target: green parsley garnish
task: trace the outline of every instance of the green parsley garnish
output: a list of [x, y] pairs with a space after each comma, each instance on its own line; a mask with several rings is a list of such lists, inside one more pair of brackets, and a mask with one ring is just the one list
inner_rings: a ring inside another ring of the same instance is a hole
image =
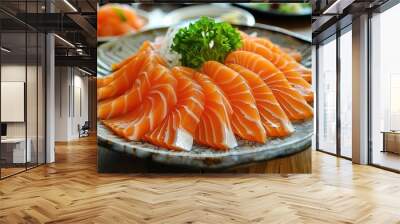
[[174, 37], [171, 49], [181, 55], [181, 61], [182, 65], [194, 68], [199, 68], [205, 61], [213, 60], [223, 62], [228, 53], [235, 50], [241, 46], [241, 39], [239, 34], [236, 29], [226, 22], [217, 23], [214, 19], [206, 17], [201, 17], [197, 22], [192, 23], [187, 27], [180, 29]]
[[126, 16], [124, 15], [124, 11], [121, 9], [117, 7], [113, 7], [114, 12], [116, 13], [122, 22], [126, 22], [127, 20]]

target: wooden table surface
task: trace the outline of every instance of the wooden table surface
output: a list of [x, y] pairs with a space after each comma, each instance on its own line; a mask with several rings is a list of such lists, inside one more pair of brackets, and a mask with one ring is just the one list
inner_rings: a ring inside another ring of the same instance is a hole
[[271, 160], [240, 165], [225, 169], [211, 170], [197, 169], [185, 167], [166, 165], [148, 160], [134, 157], [132, 155], [114, 151], [99, 145], [97, 147], [97, 164], [99, 173], [160, 173], [166, 173], [170, 174], [175, 173], [185, 173], [198, 174], [202, 173], [206, 174], [213, 173], [227, 173], [234, 174], [232, 173], [242, 174], [255, 173], [259, 174], [272, 173], [276, 174], [278, 173], [282, 174], [293, 173], [311, 173], [311, 149], [307, 149], [297, 153], [288, 156], [277, 158]]

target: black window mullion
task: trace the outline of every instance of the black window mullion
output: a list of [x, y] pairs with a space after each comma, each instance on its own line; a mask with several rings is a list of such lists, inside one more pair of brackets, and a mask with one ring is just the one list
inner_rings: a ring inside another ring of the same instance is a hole
[[368, 132], [367, 130], [368, 136], [367, 138], [368, 144], [367, 149], [368, 147], [368, 164], [373, 164], [373, 156], [372, 135], [372, 90], [373, 92], [371, 80], [372, 82], [372, 69], [371, 58], [373, 49], [372, 48], [372, 27], [371, 23], [372, 17], [372, 13], [371, 10], [368, 14], [367, 27], [368, 27], [367, 34], [367, 44], [368, 48], [367, 59], [367, 67], [368, 65], [367, 74], [367, 83], [368, 87], [367, 104], [368, 109], [367, 114], [368, 123], [367, 126]]
[[71, 67], [67, 67], [68, 76], [69, 78], [68, 83], [69, 81], [68, 88], [68, 117], [71, 117], [71, 88], [72, 84], [71, 79], [71, 70], [69, 68]]
[[340, 30], [337, 30], [336, 35], [336, 152], [337, 156], [341, 157], [341, 116], [340, 112], [341, 112], [340, 108], [341, 98], [341, 91], [340, 87], [341, 81], [341, 65], [340, 60], [341, 62], [340, 55]]
[[317, 44], [315, 48], [315, 56], [316, 60], [315, 65], [316, 66], [315, 71], [316, 73], [314, 82], [315, 82], [316, 93], [315, 96], [315, 108], [316, 114], [315, 112], [316, 126], [316, 148], [318, 151], [319, 147], [319, 44]]
[[[27, 77], [28, 67], [27, 69], [28, 63], [28, 27], [26, 23], [25, 28], [25, 79], [24, 98], [24, 110], [25, 130], [25, 170], [27, 170], [27, 161], [28, 157], [27, 152], [28, 145], [27, 138], [27, 123], [28, 125], [27, 118]], [[27, 0], [25, 2], [25, 21], [27, 21]]]
[[[39, 33], [40, 32], [36, 31], [36, 55], [37, 59], [36, 64], [36, 166], [40, 165], [39, 164], [39, 68]], [[36, 12], [39, 13], [39, 1], [37, 0], [36, 3]]]
[[[47, 69], [47, 47], [48, 39], [47, 41], [48, 36], [48, 32], [44, 32], [44, 57], [43, 55], [44, 61], [44, 70], [42, 68], [42, 78], [44, 74], [44, 78], [41, 80], [44, 81], [44, 137], [43, 135], [44, 141], [44, 164], [47, 163], [47, 144], [48, 146], [47, 137], [47, 124], [48, 126], [47, 117], [47, 74], [48, 76]], [[45, 6], [45, 13], [48, 13], [48, 6], [50, 4], [46, 1], [44, 2]]]
[[75, 117], [75, 73], [74, 69], [75, 71], [74, 67], [70, 67], [72, 68], [72, 91], [71, 89], [72, 97], [72, 108], [73, 120]]

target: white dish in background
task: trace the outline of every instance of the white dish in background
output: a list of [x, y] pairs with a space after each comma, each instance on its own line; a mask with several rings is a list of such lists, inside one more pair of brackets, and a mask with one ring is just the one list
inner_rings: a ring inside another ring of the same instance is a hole
[[253, 15], [246, 10], [223, 3], [215, 3], [211, 4], [197, 5], [185, 7], [174, 10], [166, 15], [164, 19], [164, 25], [169, 26], [181, 23], [195, 20], [202, 16], [212, 17], [218, 20], [222, 20], [233, 24], [242, 25], [253, 26], [255, 23], [255, 19]]
[[135, 33], [148, 29], [149, 21], [149, 16], [147, 12], [136, 8], [134, 8], [128, 5], [124, 5], [124, 6], [129, 7], [137, 14], [137, 16], [141, 18], [144, 22], [144, 26], [137, 31], [134, 31], [126, 33], [122, 35], [116, 36], [98, 36], [97, 39], [98, 42], [106, 42], [114, 39], [117, 38], [125, 36], [130, 35], [133, 33]]

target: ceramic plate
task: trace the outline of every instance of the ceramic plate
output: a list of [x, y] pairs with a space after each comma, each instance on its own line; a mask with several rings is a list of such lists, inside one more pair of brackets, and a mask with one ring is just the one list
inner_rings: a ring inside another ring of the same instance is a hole
[[[294, 125], [295, 129], [295, 133], [288, 137], [280, 139], [271, 139], [265, 144], [243, 141], [238, 141], [239, 146], [226, 152], [219, 152], [203, 146], [198, 145], [194, 145], [191, 151], [176, 152], [164, 149], [145, 142], [140, 142], [128, 141], [115, 135], [99, 121], [98, 126], [98, 144], [108, 149], [130, 154], [137, 157], [154, 161], [166, 164], [186, 166], [194, 168], [213, 169], [233, 167], [237, 165], [266, 160], [289, 155], [307, 149], [311, 146], [311, 139], [313, 132], [313, 120]], [[103, 76], [109, 74], [111, 64], [115, 63], [122, 60], [135, 52], [144, 40], [154, 40], [157, 36], [164, 35], [168, 28], [159, 28], [139, 33], [114, 40], [102, 45], [98, 49], [98, 57], [97, 61], [98, 75]], [[241, 30], [248, 33], [252, 33], [257, 32], [257, 36], [267, 36], [273, 41], [284, 47], [295, 49], [301, 53], [303, 57], [302, 63], [307, 67], [311, 67], [311, 45], [310, 40], [285, 30], [279, 28], [263, 25], [257, 25], [255, 26], [236, 26]]]
[[206, 16], [218, 19], [224, 20], [228, 20], [227, 22], [244, 25], [253, 26], [255, 23], [255, 19], [253, 15], [247, 11], [243, 9], [226, 4], [220, 3], [215, 3], [213, 4], [195, 5], [181, 8], [174, 10], [166, 15], [164, 19], [164, 25], [168, 26], [181, 23], [187, 21], [192, 21], [197, 19], [201, 16]]
[[[134, 10], [138, 17], [139, 17], [143, 20], [145, 25], [139, 30], [144, 30], [148, 29], [149, 19], [148, 13], [142, 10], [134, 8], [131, 9]], [[132, 33], [122, 34], [124, 35], [118, 36], [107, 36], [97, 37], [97, 40], [99, 43], [104, 42], [110, 41], [112, 40], [126, 36], [133, 35], [131, 34], [137, 33], [136, 31], [132, 31]], [[129, 5], [125, 5], [126, 7], [130, 7]]]
[[[236, 3], [234, 4], [238, 6], [245, 9], [258, 16], [270, 17], [299, 18], [303, 18], [310, 17], [312, 13], [312, 8], [304, 8], [298, 12], [296, 13], [283, 13], [278, 11], [272, 10], [261, 10], [254, 6], [254, 4], [260, 4], [258, 3]], [[292, 3], [295, 4], [299, 4], [297, 3]], [[287, 3], [285, 4], [289, 4], [291, 3]]]

